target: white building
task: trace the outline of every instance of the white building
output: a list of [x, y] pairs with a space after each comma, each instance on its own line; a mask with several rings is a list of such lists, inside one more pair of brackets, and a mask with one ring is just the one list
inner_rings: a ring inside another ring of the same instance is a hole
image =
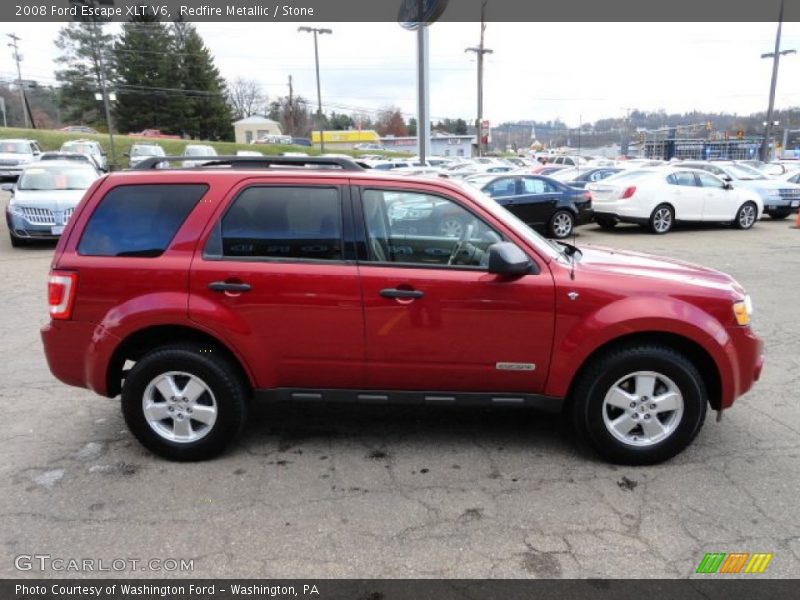
[[278, 122], [259, 116], [250, 116], [233, 123], [235, 136], [235, 142], [239, 144], [248, 144], [252, 142], [268, 135], [282, 135], [282, 131]]

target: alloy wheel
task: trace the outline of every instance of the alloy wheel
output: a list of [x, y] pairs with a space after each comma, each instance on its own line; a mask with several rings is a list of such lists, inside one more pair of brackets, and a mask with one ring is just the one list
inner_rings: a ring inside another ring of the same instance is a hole
[[159, 375], [150, 381], [142, 396], [142, 408], [146, 421], [153, 431], [166, 440], [178, 443], [193, 443], [205, 437], [213, 428], [218, 416], [217, 402], [210, 388], [202, 379], [190, 373], [178, 371], [170, 371]]

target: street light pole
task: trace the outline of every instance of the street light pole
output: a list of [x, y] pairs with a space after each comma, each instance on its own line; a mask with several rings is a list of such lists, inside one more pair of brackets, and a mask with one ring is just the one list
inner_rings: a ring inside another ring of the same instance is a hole
[[15, 59], [18, 74], [18, 78], [17, 83], [18, 83], [22, 110], [24, 117], [24, 127], [29, 129], [30, 125], [24, 91], [20, 64], [21, 60], [18, 49], [18, 42], [22, 40], [13, 33], [10, 34], [5, 34], [13, 41], [7, 45], [13, 48], [14, 52], [14, 61]]
[[298, 27], [298, 32], [304, 32], [313, 33], [314, 40], [315, 62], [317, 90], [318, 101], [317, 122], [318, 128], [320, 135], [320, 151], [324, 153], [324, 132], [322, 126], [322, 115], [321, 92], [319, 62], [318, 45], [318, 35], [328, 34], [332, 34], [332, 30], [325, 28], [315, 28], [304, 26]]
[[761, 146], [759, 156], [760, 160], [766, 162], [769, 151], [769, 142], [772, 130], [774, 104], [777, 79], [780, 56], [795, 53], [797, 52], [793, 49], [781, 51], [780, 49], [782, 25], [784, 6], [784, 0], [781, 0], [774, 52], [762, 54], [760, 58], [773, 58], [773, 65], [769, 99], [769, 103], [765, 125], [764, 137]]
[[484, 47], [485, 17], [485, 8], [488, 0], [483, 0], [481, 7], [481, 29], [480, 42], [478, 47], [472, 47], [465, 49], [465, 52], [474, 52], [477, 56], [478, 67], [477, 72], [477, 105], [478, 115], [476, 124], [478, 137], [478, 157], [482, 156], [483, 152], [482, 133], [483, 111], [483, 55], [493, 53], [493, 50]]
[[108, 168], [110, 171], [111, 165], [116, 165], [116, 155], [113, 131], [113, 125], [110, 107], [109, 96], [106, 83], [105, 70], [102, 51], [98, 46], [97, 39], [97, 22], [92, 22], [93, 30], [93, 39], [95, 47], [99, 70], [99, 76], [103, 103], [110, 144], [111, 162]]

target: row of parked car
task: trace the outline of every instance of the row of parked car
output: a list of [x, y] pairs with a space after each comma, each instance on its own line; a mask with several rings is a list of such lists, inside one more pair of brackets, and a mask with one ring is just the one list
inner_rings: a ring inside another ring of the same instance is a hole
[[482, 157], [470, 160], [448, 161], [444, 163], [367, 159], [367, 166], [377, 169], [390, 169], [411, 175], [430, 175], [458, 178], [480, 189], [529, 225], [545, 231], [548, 236], [560, 239], [572, 235], [574, 227], [594, 221], [605, 229], [611, 229], [619, 223], [636, 223], [657, 234], [667, 233], [680, 221], [700, 221], [726, 223], [741, 229], [749, 229], [764, 215], [783, 220], [800, 206], [800, 163], [762, 164], [749, 161], [665, 161], [645, 159], [618, 161], [599, 159], [591, 161], [581, 157], [567, 161], [542, 163], [526, 159]]

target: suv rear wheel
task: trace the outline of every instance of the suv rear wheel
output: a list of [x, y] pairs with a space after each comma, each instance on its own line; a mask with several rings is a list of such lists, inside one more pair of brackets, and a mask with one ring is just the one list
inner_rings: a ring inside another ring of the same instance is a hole
[[667, 347], [643, 345], [620, 350], [599, 358], [583, 372], [573, 391], [572, 417], [576, 428], [604, 458], [616, 463], [638, 465], [658, 463], [674, 456], [690, 444], [701, 428], [706, 415], [706, 394], [703, 380], [695, 366], [683, 355]]
[[239, 372], [229, 360], [211, 348], [189, 345], [173, 345], [159, 348], [141, 358], [128, 373], [122, 392], [122, 409], [128, 427], [141, 443], [153, 452], [169, 460], [182, 461], [204, 460], [218, 455], [242, 428], [246, 415], [248, 392]]

